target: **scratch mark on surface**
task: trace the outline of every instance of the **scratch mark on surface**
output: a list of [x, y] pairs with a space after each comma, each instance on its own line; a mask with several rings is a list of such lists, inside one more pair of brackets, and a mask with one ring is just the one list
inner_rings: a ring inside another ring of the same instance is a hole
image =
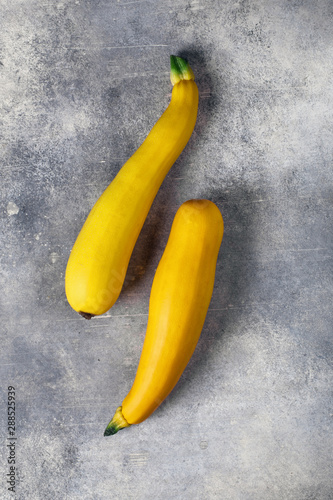
[[[78, 425], [83, 426], [93, 425], [96, 426], [96, 422], [81, 422], [80, 420], [80, 423], [68, 424], [64, 424], [60, 422], [59, 425], [61, 427], [78, 427]], [[47, 425], [49, 425], [48, 423]]]
[[146, 466], [149, 455], [149, 453], [133, 453], [128, 456], [129, 462], [132, 465], [136, 467], [141, 467]]
[[115, 318], [116, 317], [124, 317], [141, 316], [146, 316], [149, 314], [147, 313], [136, 313], [134, 314], [124, 314], [116, 315], [104, 316], [104, 318], [107, 317]]
[[146, 72], [138, 73], [134, 72], [130, 74], [127, 75], [125, 74], [117, 76], [113, 75], [110, 75], [110, 81], [120, 80], [137, 78], [144, 77], [146, 78], [152, 76], [156, 78], [159, 77], [164, 77], [170, 73], [168, 72], [157, 72], [159, 73], [144, 71]]
[[100, 324], [96, 325], [88, 325], [91, 327], [87, 330], [85, 331], [89, 331], [89, 329], [94, 328], [109, 327], [110, 327], [110, 324]]
[[[136, 45], [116, 46], [93, 46], [93, 45], [89, 47], [97, 50], [112, 50], [143, 48], [169, 47], [168, 46], [170, 45], [167, 44], [151, 44], [147, 45]], [[67, 47], [68, 50], [87, 50], [87, 47]]]
[[137, 0], [128, 2], [121, 3], [117, 2], [118, 4], [118, 6], [123, 6], [135, 4], [144, 3], [144, 0], [143, 1], [141, 0]]
[[315, 251], [328, 250], [327, 248], [323, 248], [320, 247], [316, 248], [308, 248], [302, 249], [288, 249], [282, 250], [280, 251], [293, 252], [308, 252]]

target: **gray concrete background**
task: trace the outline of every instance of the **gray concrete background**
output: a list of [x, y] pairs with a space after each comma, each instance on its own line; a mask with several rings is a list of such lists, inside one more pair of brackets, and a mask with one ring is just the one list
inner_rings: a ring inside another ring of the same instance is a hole
[[[16, 387], [17, 455], [17, 499], [78, 499], [101, 500], [127, 498], [138, 500], [204, 499], [239, 500], [329, 500], [333, 498], [332, 459], [332, 197], [333, 5], [331, 0], [149, 1], [80, 0], [46, 1], [0, 0], [1, 186], [0, 226], [1, 242], [1, 359], [1, 499], [15, 498], [6, 490], [7, 456], [6, 400], [8, 384]], [[122, 294], [114, 307], [105, 315], [88, 322], [71, 310], [64, 293], [64, 272], [71, 247], [93, 203], [145, 137], [170, 100], [169, 54], [187, 56], [195, 74], [201, 97], [197, 125], [188, 146], [170, 172], [155, 201], [134, 252]], [[219, 205], [225, 221], [225, 234], [219, 257], [214, 294], [198, 347], [174, 392], [146, 422], [104, 439], [104, 428], [132, 384], [145, 334], [150, 287], [178, 205], [192, 197], [207, 197]]]

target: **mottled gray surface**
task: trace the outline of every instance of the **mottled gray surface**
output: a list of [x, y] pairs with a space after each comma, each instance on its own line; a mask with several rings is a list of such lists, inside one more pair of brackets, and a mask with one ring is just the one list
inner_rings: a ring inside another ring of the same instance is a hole
[[[147, 1], [82, 0], [44, 1], [29, 0], [0, 0], [1, 192], [0, 232], [1, 236], [1, 352], [0, 356], [1, 414], [1, 499], [15, 498], [6, 491], [7, 456], [6, 401], [8, 384], [17, 388], [17, 500], [102, 500], [126, 498], [138, 500], [208, 499], [229, 500], [327, 500], [333, 499], [332, 458], [333, 453], [332, 424], [332, 204], [333, 4], [331, 0]], [[123, 292], [110, 312], [88, 323], [69, 307], [64, 292], [64, 273], [70, 249], [93, 203], [147, 134], [170, 100], [169, 54], [186, 55], [195, 73], [201, 97], [196, 129], [188, 145], [166, 179], [156, 199], [133, 254]], [[225, 234], [219, 257], [214, 293], [199, 345], [175, 391], [147, 421], [104, 439], [104, 428], [132, 384], [145, 333], [150, 286], [177, 207], [191, 197], [206, 197], [217, 203], [225, 219]]]

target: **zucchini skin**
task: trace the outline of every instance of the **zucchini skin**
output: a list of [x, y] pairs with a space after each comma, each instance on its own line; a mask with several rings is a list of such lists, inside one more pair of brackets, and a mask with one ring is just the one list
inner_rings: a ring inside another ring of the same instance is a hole
[[141, 422], [148, 418], [173, 389], [191, 358], [200, 336], [213, 291], [217, 258], [222, 240], [224, 227], [222, 215], [215, 204], [207, 200], [188, 200], [177, 211], [166, 247], [155, 274], [151, 291], [147, 329], [141, 356], [133, 385], [117, 412], [116, 420], [111, 421], [106, 430], [105, 435], [113, 434], [123, 427]]
[[[93, 207], [79, 234], [70, 254], [65, 274], [65, 287], [67, 299], [72, 308], [88, 319], [93, 316], [103, 314], [113, 306], [121, 291], [133, 249], [153, 201], [165, 177], [189, 140], [196, 122], [199, 95], [192, 71], [187, 64], [187, 72], [180, 73], [172, 67], [171, 75], [176, 82], [173, 86], [170, 104], [152, 129], [143, 143], [124, 165]], [[182, 60], [171, 55], [171, 61]]]

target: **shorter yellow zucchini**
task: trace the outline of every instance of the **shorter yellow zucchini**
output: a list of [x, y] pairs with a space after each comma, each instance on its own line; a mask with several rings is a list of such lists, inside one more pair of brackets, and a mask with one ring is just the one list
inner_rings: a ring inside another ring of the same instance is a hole
[[139, 423], [149, 417], [173, 389], [193, 354], [201, 333], [213, 291], [217, 258], [223, 235], [223, 220], [220, 212], [215, 204], [207, 200], [190, 200], [181, 205], [176, 214], [165, 250], [156, 271], [151, 290], [147, 330], [140, 360], [133, 386], [105, 430], [104, 436], [114, 434], [122, 428]]

